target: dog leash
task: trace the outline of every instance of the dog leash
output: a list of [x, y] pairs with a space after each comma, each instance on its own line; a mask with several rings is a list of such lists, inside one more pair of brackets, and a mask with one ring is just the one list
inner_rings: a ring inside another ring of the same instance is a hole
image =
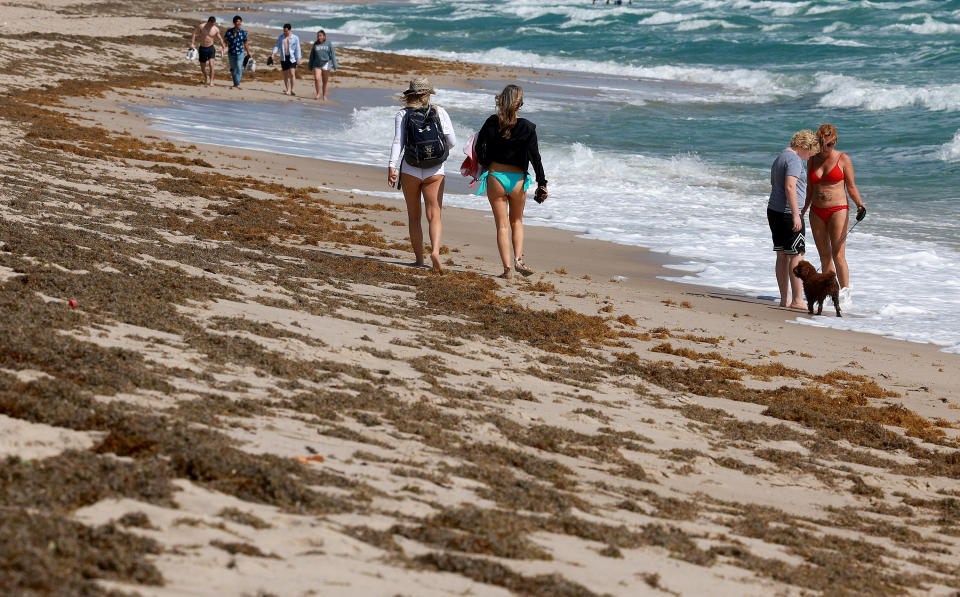
[[[842, 246], [845, 242], [849, 234], [865, 217], [867, 211], [865, 206], [858, 210], [854, 224], [850, 227], [841, 239], [838, 244]], [[822, 263], [820, 267], [822, 268]]]
[[842, 238], [839, 243], [840, 245], [844, 244], [850, 232], [865, 218], [866, 212], [866, 208], [865, 206], [860, 209], [858, 209], [856, 219], [854, 223], [847, 231]]

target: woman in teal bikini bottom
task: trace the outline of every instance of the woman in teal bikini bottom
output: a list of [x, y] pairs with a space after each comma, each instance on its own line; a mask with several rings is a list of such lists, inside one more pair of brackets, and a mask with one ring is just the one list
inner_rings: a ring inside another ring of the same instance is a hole
[[480, 183], [476, 195], [480, 195], [485, 193], [487, 189], [487, 179], [489, 175], [497, 180], [508, 193], [516, 188], [517, 184], [522, 180], [524, 181], [523, 192], [527, 191], [531, 183], [531, 178], [527, 174], [520, 172], [496, 172], [486, 171], [477, 179]]
[[[518, 116], [518, 112], [523, 103], [523, 91], [519, 86], [509, 85], [496, 97], [497, 113], [489, 117], [477, 135], [475, 145], [478, 163], [487, 170], [481, 176], [477, 195], [486, 193], [493, 212], [497, 233], [497, 246], [503, 267], [502, 278], [512, 278], [515, 271], [527, 277], [535, 272], [525, 264], [523, 257], [524, 233], [522, 220], [527, 190], [530, 186], [532, 178], [528, 173], [528, 166], [532, 164], [538, 184], [536, 199], [540, 203], [547, 198], [547, 183], [543, 170], [537, 142], [536, 127], [532, 122]], [[511, 244], [513, 256], [511, 260]]]

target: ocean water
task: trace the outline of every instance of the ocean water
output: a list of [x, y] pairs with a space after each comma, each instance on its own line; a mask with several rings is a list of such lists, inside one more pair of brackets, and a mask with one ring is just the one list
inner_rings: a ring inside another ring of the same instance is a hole
[[[770, 164], [796, 130], [830, 122], [839, 128], [839, 149], [851, 156], [868, 215], [849, 235], [847, 251], [855, 302], [847, 317], [796, 318], [797, 323], [841, 328], [942, 345], [945, 351], [960, 353], [960, 158], [960, 0], [812, 0], [808, 1], [724, 0], [637, 1], [619, 6], [576, 0], [416, 0], [360, 4], [300, 3], [281, 13], [250, 15], [248, 24], [276, 27], [289, 20], [304, 40], [323, 27], [334, 44], [487, 64], [532, 67], [544, 74], [517, 81], [527, 90], [522, 115], [536, 122], [552, 197], [542, 207], [531, 203], [526, 220], [618, 243], [640, 245], [671, 255], [680, 262], [673, 279], [718, 287], [777, 300], [774, 261], [765, 215]], [[276, 150], [277, 125], [258, 127], [253, 122], [284, 122], [288, 153], [385, 166], [396, 105], [385, 92], [340, 94], [354, 105], [334, 107], [287, 102], [220, 102], [218, 110], [201, 112], [183, 101], [146, 111], [158, 128], [187, 139]], [[435, 100], [449, 111], [462, 141], [493, 111], [493, 94], [503, 83], [480, 83], [479, 90], [440, 89]], [[488, 210], [487, 200], [456, 191], [463, 185], [448, 185], [448, 204]], [[452, 180], [462, 154], [458, 147], [447, 167]], [[807, 260], [820, 265], [809, 230]]]

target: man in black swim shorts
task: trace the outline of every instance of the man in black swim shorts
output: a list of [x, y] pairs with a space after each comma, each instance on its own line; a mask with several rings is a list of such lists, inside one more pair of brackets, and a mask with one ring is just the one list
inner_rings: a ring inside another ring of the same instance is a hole
[[210, 16], [205, 23], [199, 24], [195, 29], [192, 36], [190, 47], [196, 48], [197, 37], [200, 36], [198, 52], [198, 58], [201, 70], [204, 76], [205, 84], [213, 86], [216, 51], [214, 44], [215, 39], [219, 39], [222, 50], [225, 53], [227, 49], [224, 41], [216, 24], [216, 17]]
[[771, 167], [771, 192], [768, 200], [767, 217], [773, 243], [773, 250], [777, 253], [776, 274], [780, 295], [780, 306], [800, 310], [808, 310], [803, 297], [802, 282], [792, 270], [805, 254], [805, 229], [803, 223], [803, 215], [806, 210], [806, 175], [803, 167], [807, 159], [819, 150], [819, 142], [811, 130], [802, 130], [793, 135], [790, 146], [782, 150]]
[[289, 23], [283, 25], [283, 33], [278, 37], [276, 45], [272, 53], [271, 58], [279, 53], [283, 73], [284, 87], [284, 94], [289, 95], [295, 95], [294, 90], [294, 84], [296, 76], [296, 67], [298, 62], [302, 56], [299, 37], [292, 33], [292, 27]]

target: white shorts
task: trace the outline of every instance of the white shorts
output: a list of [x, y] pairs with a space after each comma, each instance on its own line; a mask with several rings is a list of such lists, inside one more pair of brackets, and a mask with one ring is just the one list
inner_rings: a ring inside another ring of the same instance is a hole
[[319, 68], [324, 71], [331, 71], [333, 67], [332, 65], [332, 61], [328, 61], [323, 64]]
[[444, 163], [439, 165], [427, 168], [420, 168], [412, 166], [404, 160], [401, 165], [401, 174], [407, 174], [423, 180], [435, 175], [444, 175]]

